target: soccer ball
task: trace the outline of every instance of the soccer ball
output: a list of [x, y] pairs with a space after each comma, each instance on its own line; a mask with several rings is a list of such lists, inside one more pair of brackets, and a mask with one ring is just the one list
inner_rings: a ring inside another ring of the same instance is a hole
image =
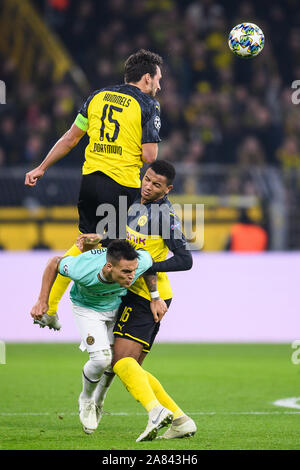
[[261, 29], [256, 25], [252, 23], [243, 23], [234, 27], [230, 32], [228, 41], [229, 47], [233, 53], [243, 58], [249, 58], [257, 56], [262, 50], [264, 46], [264, 35]]

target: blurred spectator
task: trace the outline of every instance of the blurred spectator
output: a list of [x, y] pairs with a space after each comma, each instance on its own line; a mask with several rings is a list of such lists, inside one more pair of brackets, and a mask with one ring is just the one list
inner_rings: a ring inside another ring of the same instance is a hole
[[231, 229], [229, 239], [225, 247], [225, 251], [240, 252], [259, 252], [267, 250], [268, 241], [268, 237], [267, 233], [263, 228], [256, 224], [253, 220], [249, 218], [246, 209], [241, 209], [240, 215], [238, 223], [234, 224]]
[[300, 169], [300, 151], [299, 144], [298, 140], [294, 137], [287, 137], [284, 141], [282, 145], [277, 152], [277, 157], [283, 169], [291, 169], [295, 168]]
[[185, 159], [186, 155], [185, 154], [186, 150], [185, 146], [186, 142], [185, 141], [183, 132], [179, 131], [180, 130], [175, 130], [170, 134], [168, 138], [162, 141], [160, 145], [160, 151], [159, 158], [172, 162], [179, 162]]
[[266, 160], [264, 151], [259, 141], [256, 137], [250, 136], [245, 138], [238, 149], [237, 154], [237, 159], [239, 164], [244, 167], [259, 166], [263, 166]]
[[42, 153], [43, 146], [43, 142], [41, 136], [33, 134], [27, 141], [25, 147], [24, 152], [24, 156], [28, 163], [29, 162], [30, 166], [35, 166], [40, 162]]
[[[32, 0], [51, 28], [55, 30], [75, 61], [85, 71], [90, 83], [90, 90], [86, 93], [123, 80], [123, 62], [125, 57], [141, 47], [149, 48], [164, 56], [162, 90], [158, 97], [161, 104], [162, 121], [160, 153], [159, 157], [191, 166], [201, 163], [234, 164], [244, 168], [269, 164], [285, 166], [299, 165], [300, 106], [291, 105], [291, 82], [300, 77], [300, 31], [298, 27], [299, 13], [297, 2], [290, 0], [283, 5], [275, 0], [267, 18], [262, 2], [254, 1], [230, 2], [216, 2], [212, 0], [187, 0], [183, 2], [172, 0], [157, 1], [153, 0], [112, 0], [108, 2], [69, 0]], [[48, 149], [71, 124], [78, 109], [86, 98], [67, 77], [60, 85], [52, 82], [51, 64], [44, 58], [38, 57], [34, 66], [34, 79], [29, 83], [20, 82], [17, 77], [15, 64], [11, 58], [1, 62], [2, 76], [7, 86], [9, 116], [2, 111], [0, 126], [1, 147], [4, 153], [1, 166], [24, 165], [34, 161], [38, 153]], [[265, 48], [261, 55], [253, 60], [243, 61], [232, 54], [227, 45], [228, 34], [233, 26], [248, 17], [264, 29], [266, 37]], [[64, 160], [64, 165], [82, 164], [82, 147], [73, 151], [74, 158]], [[239, 190], [252, 192], [255, 188], [248, 189], [246, 184]]]
[[2, 166], [9, 166], [13, 164], [19, 164], [19, 153], [20, 141], [16, 137], [16, 123], [13, 117], [9, 115], [5, 116], [0, 123], [0, 137], [1, 147], [5, 155], [2, 159]]
[[70, 6], [70, 0], [46, 0], [45, 5], [46, 12], [45, 17], [46, 20], [51, 27], [59, 31], [64, 25], [66, 18], [67, 11]]
[[195, 139], [190, 142], [190, 143], [188, 147], [187, 152], [184, 159], [185, 163], [190, 166], [191, 165], [201, 163], [205, 156], [205, 144], [199, 139]]

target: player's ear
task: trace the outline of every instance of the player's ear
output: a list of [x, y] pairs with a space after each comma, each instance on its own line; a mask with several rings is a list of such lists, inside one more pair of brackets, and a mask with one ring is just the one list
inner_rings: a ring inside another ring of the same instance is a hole
[[173, 189], [173, 185], [168, 185], [167, 187], [166, 194], [167, 194]]
[[150, 73], [147, 73], [143, 76], [145, 76], [145, 80], [147, 84], [150, 83], [151, 79], [151, 77]]
[[111, 262], [107, 261], [105, 267], [106, 265], [106, 267], [110, 272], [113, 266]]

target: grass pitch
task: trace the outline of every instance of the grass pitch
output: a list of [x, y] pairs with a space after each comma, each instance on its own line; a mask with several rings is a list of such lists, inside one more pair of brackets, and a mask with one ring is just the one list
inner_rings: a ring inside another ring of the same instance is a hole
[[195, 420], [198, 430], [194, 437], [186, 439], [160, 440], [138, 443], [134, 441], [147, 425], [147, 416], [142, 406], [133, 399], [116, 377], [107, 396], [104, 415], [96, 432], [91, 435], [83, 434], [77, 412], [77, 402], [81, 387], [81, 369], [88, 356], [78, 350], [78, 346], [74, 344], [7, 344], [7, 365], [0, 365], [0, 449], [58, 449], [131, 450], [135, 449], [160, 450], [240, 449], [245, 450], [276, 449], [281, 450], [300, 449], [300, 410], [274, 406], [273, 401], [280, 399], [300, 396], [300, 365], [293, 365], [291, 361], [292, 350], [290, 345], [192, 344], [156, 344], [143, 366], [156, 376], [182, 409]]

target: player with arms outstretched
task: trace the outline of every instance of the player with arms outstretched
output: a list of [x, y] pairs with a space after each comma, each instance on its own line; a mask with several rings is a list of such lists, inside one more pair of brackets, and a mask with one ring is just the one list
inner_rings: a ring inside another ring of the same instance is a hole
[[[40, 320], [48, 308], [49, 292], [57, 274], [65, 276], [74, 281], [70, 294], [72, 305], [73, 314], [82, 339], [81, 350], [87, 350], [89, 354], [89, 360], [84, 364], [82, 378], [83, 388], [79, 398], [79, 415], [84, 431], [88, 434], [95, 430], [101, 415], [101, 411], [94, 402], [93, 393], [104, 372], [111, 364], [112, 354], [113, 336], [112, 332], [121, 298], [126, 294], [128, 288], [140, 275], [144, 275], [150, 289], [155, 289], [156, 284], [153, 280], [153, 274], [149, 274], [151, 281], [147, 280], [147, 271], [152, 265], [153, 261], [149, 253], [144, 250], [136, 250], [125, 240], [113, 240], [106, 249], [94, 249], [76, 257], [68, 256], [62, 258], [57, 256], [50, 259], [43, 274], [42, 285], [38, 300], [31, 310], [31, 316], [36, 320]], [[164, 314], [167, 308], [164, 302], [156, 297], [151, 304], [155, 318]], [[168, 424], [172, 414], [170, 410], [163, 410], [158, 424], [164, 425]]]
[[[39, 166], [26, 174], [25, 185], [35, 186], [48, 168], [69, 153], [72, 148], [76, 146], [82, 137], [87, 133], [90, 140], [86, 148], [78, 203], [79, 221], [79, 232], [84, 233], [95, 233], [99, 222], [104, 220], [104, 214], [95, 214], [101, 204], [108, 204], [116, 210], [108, 220], [108, 225], [105, 229], [108, 238], [125, 238], [126, 214], [128, 208], [137, 196], [140, 185], [140, 172], [143, 162], [151, 163], [157, 158], [160, 124], [160, 107], [155, 97], [160, 88], [162, 59], [159, 55], [142, 49], [128, 58], [125, 63], [125, 84], [103, 88], [92, 93], [81, 108], [71, 128], [59, 139]], [[69, 279], [58, 275], [50, 294], [48, 312], [40, 322], [41, 326], [53, 326], [56, 330], [60, 328], [56, 313], [59, 302], [69, 283]], [[120, 196], [124, 196], [124, 223], [119, 231], [119, 212]], [[74, 244], [66, 254], [76, 256], [81, 252]]]

